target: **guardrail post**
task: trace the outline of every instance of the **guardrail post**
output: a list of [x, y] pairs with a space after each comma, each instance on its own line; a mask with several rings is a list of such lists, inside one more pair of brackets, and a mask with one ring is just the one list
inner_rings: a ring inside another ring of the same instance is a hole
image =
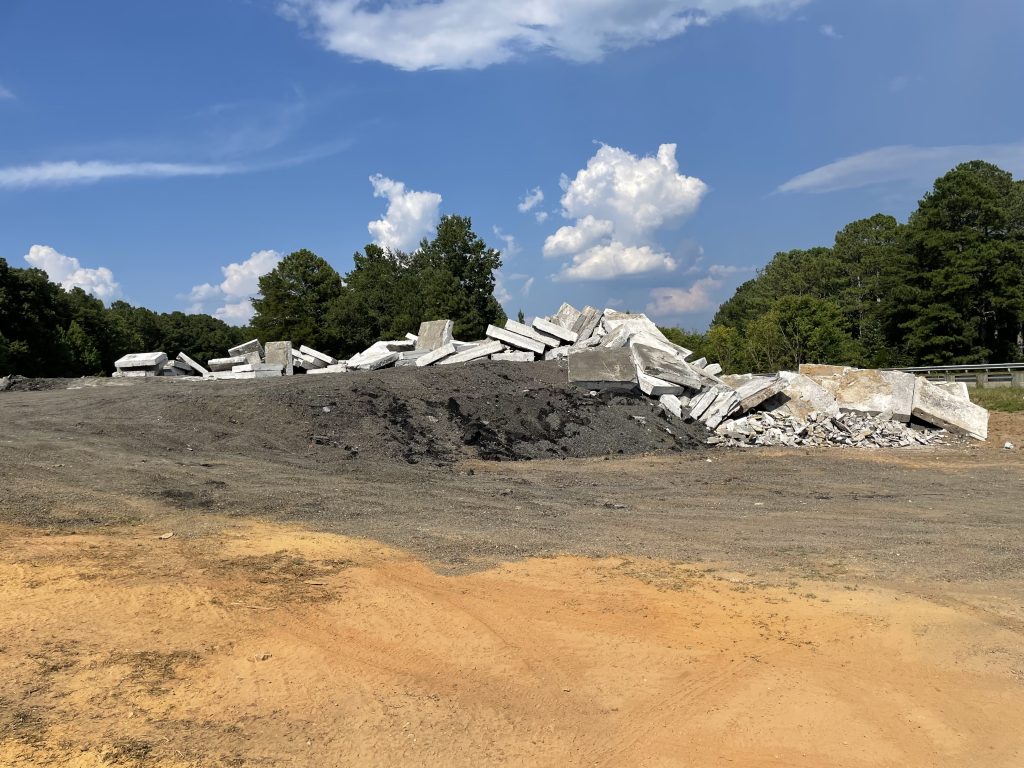
[[988, 383], [988, 371], [984, 372], [978, 372], [976, 375], [976, 388], [981, 389], [986, 388]]
[[955, 383], [955, 374], [950, 372], [946, 372], [944, 376], [945, 376], [945, 382], [950, 383]]
[[1024, 388], [1024, 371], [1015, 370], [1011, 372], [1011, 387], [1016, 388]]

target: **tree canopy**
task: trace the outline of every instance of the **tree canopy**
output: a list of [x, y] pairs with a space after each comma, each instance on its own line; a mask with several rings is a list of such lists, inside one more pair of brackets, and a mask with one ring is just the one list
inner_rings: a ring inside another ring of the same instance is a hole
[[904, 225], [882, 213], [851, 223], [838, 232], [832, 246], [778, 253], [753, 279], [739, 286], [733, 296], [721, 305], [706, 334], [689, 334], [689, 345], [732, 371], [793, 367], [807, 361], [877, 367], [1024, 361], [1024, 183], [990, 163], [975, 161], [961, 164], [937, 180]]

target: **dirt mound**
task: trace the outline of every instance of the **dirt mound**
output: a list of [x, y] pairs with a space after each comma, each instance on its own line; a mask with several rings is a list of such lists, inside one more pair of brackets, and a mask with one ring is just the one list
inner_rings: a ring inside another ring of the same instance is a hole
[[[270, 451], [286, 462], [289, 456], [331, 465], [360, 457], [388, 461], [448, 463], [467, 457], [500, 460], [594, 456], [703, 448], [707, 433], [703, 426], [669, 422], [655, 401], [640, 395], [591, 394], [566, 384], [565, 367], [554, 361], [528, 364], [489, 362], [457, 367], [409, 368], [347, 374], [244, 381], [141, 380], [128, 386], [98, 386], [77, 390], [72, 403], [64, 392], [60, 404], [76, 434], [113, 435], [138, 442], [141, 451], [154, 444], [169, 449], [210, 450], [247, 455], [265, 455]], [[39, 392], [38, 397], [57, 397]]]

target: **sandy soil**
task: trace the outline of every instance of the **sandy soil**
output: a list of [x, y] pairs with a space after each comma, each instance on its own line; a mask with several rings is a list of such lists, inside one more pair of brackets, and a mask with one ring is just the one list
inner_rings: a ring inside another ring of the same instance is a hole
[[0, 575], [0, 676], [5, 682], [0, 718], [0, 762], [6, 765], [479, 765], [1016, 766], [1024, 759], [1024, 735], [1018, 727], [1024, 704], [1024, 646], [1019, 628], [887, 589], [791, 581], [777, 586], [712, 567], [647, 559], [535, 558], [468, 575], [440, 576], [415, 557], [368, 541], [269, 524], [227, 523], [219, 535], [185, 539], [136, 528], [79, 536], [51, 536], [7, 529]]
[[[1024, 764], [1024, 536], [1024, 457], [999, 449], [1005, 439], [1024, 445], [1024, 417], [994, 415], [990, 444], [903, 451], [805, 450], [689, 450], [688, 433], [651, 455], [619, 456], [617, 446], [660, 444], [663, 424], [640, 416], [643, 403], [603, 402], [606, 414], [540, 380], [531, 401], [514, 372], [493, 398], [432, 412], [424, 399], [404, 414], [372, 405], [390, 394], [361, 395], [345, 417], [321, 423], [325, 382], [276, 382], [257, 390], [109, 386], [0, 394], [0, 766], [126, 766], [571, 765], [630, 766], [1018, 766]], [[480, 459], [477, 423], [494, 429], [484, 442], [519, 452], [518, 442], [539, 434], [562, 459], [511, 462]], [[360, 434], [361, 452], [308, 439], [324, 428]], [[410, 429], [423, 449], [413, 464], [399, 447]], [[574, 417], [552, 423], [548, 402], [567, 403]], [[388, 387], [416, 397], [416, 380], [396, 377]]]

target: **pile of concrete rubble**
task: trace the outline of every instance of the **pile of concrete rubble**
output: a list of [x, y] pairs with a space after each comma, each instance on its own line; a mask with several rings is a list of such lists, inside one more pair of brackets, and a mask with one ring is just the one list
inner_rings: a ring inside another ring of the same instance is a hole
[[380, 369], [387, 367], [449, 365], [484, 360], [524, 362], [567, 358], [568, 382], [596, 392], [639, 392], [656, 399], [671, 417], [702, 422], [713, 433], [708, 442], [739, 446], [772, 445], [841, 445], [865, 447], [888, 447], [930, 444], [950, 434], [984, 440], [987, 436], [988, 411], [970, 402], [965, 385], [934, 383], [910, 373], [820, 365], [801, 365], [799, 371], [764, 375], [721, 375], [722, 367], [703, 358], [692, 360], [692, 351], [671, 342], [647, 316], [586, 307], [581, 311], [565, 303], [553, 316], [536, 318], [529, 324], [508, 320], [503, 328], [490, 325], [481, 341], [465, 342], [454, 339], [451, 319], [422, 322], [418, 334], [376, 344], [344, 361], [303, 345], [294, 349], [291, 340], [261, 344], [257, 339], [229, 349], [227, 357], [209, 360], [206, 368], [182, 352], [171, 362], [163, 352], [128, 355], [117, 361], [114, 376], [199, 376], [206, 380], [262, 378], [296, 374], [327, 374]]

